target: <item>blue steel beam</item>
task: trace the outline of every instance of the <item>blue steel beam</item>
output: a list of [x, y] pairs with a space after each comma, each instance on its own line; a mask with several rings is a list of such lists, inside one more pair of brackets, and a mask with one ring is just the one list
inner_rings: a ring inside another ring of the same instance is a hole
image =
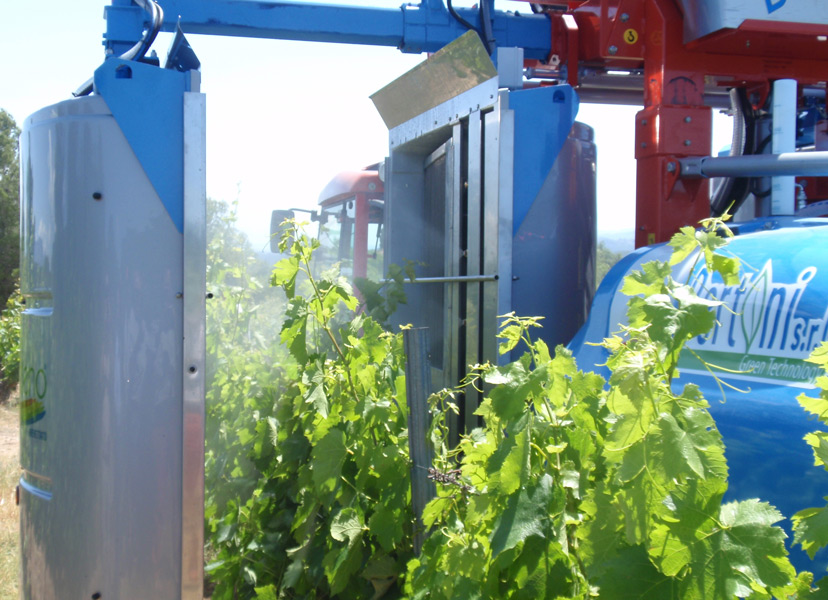
[[[164, 30], [173, 31], [179, 22], [184, 33], [373, 45], [396, 47], [405, 52], [435, 52], [464, 33], [466, 29], [451, 16], [441, 0], [428, 0], [418, 5], [404, 5], [396, 9], [327, 4], [242, 0], [159, 0], [166, 16]], [[526, 58], [546, 58], [550, 50], [550, 25], [546, 16], [495, 11], [492, 15], [493, 33], [498, 47], [523, 47]], [[118, 31], [124, 28], [134, 28], [135, 17], [127, 14], [132, 7], [124, 0], [112, 0], [117, 9], [107, 11], [108, 20], [125, 20], [124, 27], [110, 24], [108, 30]], [[456, 9], [460, 16], [475, 26], [479, 26], [479, 12], [475, 9]], [[117, 43], [125, 40], [110, 37], [108, 32], [107, 37], [115, 55], [119, 55]]]

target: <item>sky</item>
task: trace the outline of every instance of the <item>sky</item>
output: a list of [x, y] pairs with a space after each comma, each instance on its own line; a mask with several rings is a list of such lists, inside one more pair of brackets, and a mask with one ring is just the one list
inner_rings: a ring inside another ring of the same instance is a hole
[[[257, 246], [266, 246], [271, 209], [315, 206], [320, 191], [336, 173], [374, 163], [388, 154], [388, 132], [368, 96], [425, 59], [425, 55], [408, 55], [393, 48], [187, 35], [202, 64], [202, 90], [207, 96], [207, 194], [217, 199], [239, 202], [239, 224]], [[33, 111], [71, 97], [71, 92], [87, 79], [104, 58], [101, 40], [105, 25], [103, 10], [107, 0], [5, 0], [0, 25], [0, 105], [21, 124]], [[600, 231], [630, 230], [634, 227], [635, 162], [633, 158], [635, 108], [582, 104], [578, 119], [594, 127], [598, 153], [598, 227]], [[389, 7], [399, 7], [401, 0], [340, 0], [344, 3]], [[160, 34], [153, 47], [164, 60], [171, 35]], [[729, 143], [725, 125], [714, 132], [714, 148]], [[526, 3], [505, 1], [497, 7], [509, 10], [526, 10]]]

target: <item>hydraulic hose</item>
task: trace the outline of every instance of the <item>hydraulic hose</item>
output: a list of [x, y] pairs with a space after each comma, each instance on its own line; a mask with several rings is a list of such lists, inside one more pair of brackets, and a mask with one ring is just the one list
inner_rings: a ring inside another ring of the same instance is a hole
[[[755, 116], [744, 89], [734, 88], [729, 92], [734, 120], [730, 156], [738, 156], [755, 153]], [[711, 215], [718, 217], [728, 211], [733, 215], [741, 206], [750, 192], [750, 179], [728, 177], [717, 187], [711, 199]]]

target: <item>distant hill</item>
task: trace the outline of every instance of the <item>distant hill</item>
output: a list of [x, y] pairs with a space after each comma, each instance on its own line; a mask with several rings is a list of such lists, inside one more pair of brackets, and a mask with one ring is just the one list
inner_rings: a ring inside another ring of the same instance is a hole
[[602, 231], [598, 231], [598, 242], [603, 243], [606, 248], [613, 252], [627, 254], [634, 250], [634, 229], [624, 229], [626, 230]]

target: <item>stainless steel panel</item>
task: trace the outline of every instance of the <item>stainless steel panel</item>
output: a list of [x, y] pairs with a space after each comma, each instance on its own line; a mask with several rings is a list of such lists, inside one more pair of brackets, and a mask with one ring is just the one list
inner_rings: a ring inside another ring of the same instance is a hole
[[[408, 151], [417, 151], [425, 154], [447, 139], [445, 135], [446, 128], [467, 117], [472, 111], [481, 110], [493, 105], [497, 101], [498, 89], [498, 80], [496, 78], [485, 82], [423, 113], [414, 117], [389, 131], [389, 142], [392, 150], [403, 147]], [[435, 142], [435, 136], [440, 137], [442, 133], [442, 138]]]
[[182, 563], [181, 600], [202, 600], [203, 594], [204, 496], [205, 362], [206, 292], [206, 105], [204, 93], [188, 92], [184, 94], [184, 211], [183, 358], [182, 503], [182, 524], [181, 555]]
[[497, 72], [478, 35], [474, 31], [469, 31], [449, 44], [409, 71], [371, 96], [371, 98], [387, 127], [391, 129], [437, 106], [455, 98], [481, 83], [496, 78]]
[[[465, 246], [466, 262], [466, 275], [476, 276], [482, 274], [482, 195], [483, 189], [482, 140], [482, 116], [480, 111], [473, 111], [469, 117], [467, 127], [467, 143], [466, 158], [467, 162], [466, 195], [466, 242]], [[466, 283], [465, 335], [466, 342], [465, 355], [465, 366], [474, 365], [482, 362], [480, 354], [481, 332], [481, 283]], [[473, 414], [481, 400], [475, 389], [466, 388], [465, 421], [468, 427], [478, 419]]]
[[26, 119], [22, 136], [23, 193], [21, 198], [23, 247], [21, 285], [27, 304], [22, 354], [23, 368], [33, 370], [34, 415], [21, 423], [21, 465], [25, 469], [21, 485], [22, 598], [42, 600], [101, 597], [108, 600], [179, 597], [181, 592], [182, 418], [182, 269], [183, 241], [102, 97], [89, 96], [48, 107]]
[[[499, 249], [501, 244], [499, 234], [500, 124], [500, 112], [496, 109], [485, 114], [483, 118], [483, 159], [482, 244], [482, 273], [497, 273]], [[481, 284], [481, 321], [480, 330], [482, 351], [479, 362], [489, 362], [496, 364], [498, 359], [497, 346], [498, 286], [497, 282], [486, 282]]]
[[[512, 311], [512, 275], [513, 271], [512, 254], [514, 167], [514, 112], [508, 108], [509, 92], [500, 92], [498, 108], [500, 135], [498, 193], [498, 247], [497, 270], [499, 276], [497, 298], [497, 315], [504, 315]], [[509, 360], [508, 354], [498, 358], [498, 362], [504, 363]]]
[[736, 29], [747, 19], [781, 22], [828, 24], [828, 11], [823, 0], [776, 0], [772, 2], [763, 2], [759, 0], [679, 0], [684, 16], [684, 39], [686, 43], [723, 29], [729, 28]]

